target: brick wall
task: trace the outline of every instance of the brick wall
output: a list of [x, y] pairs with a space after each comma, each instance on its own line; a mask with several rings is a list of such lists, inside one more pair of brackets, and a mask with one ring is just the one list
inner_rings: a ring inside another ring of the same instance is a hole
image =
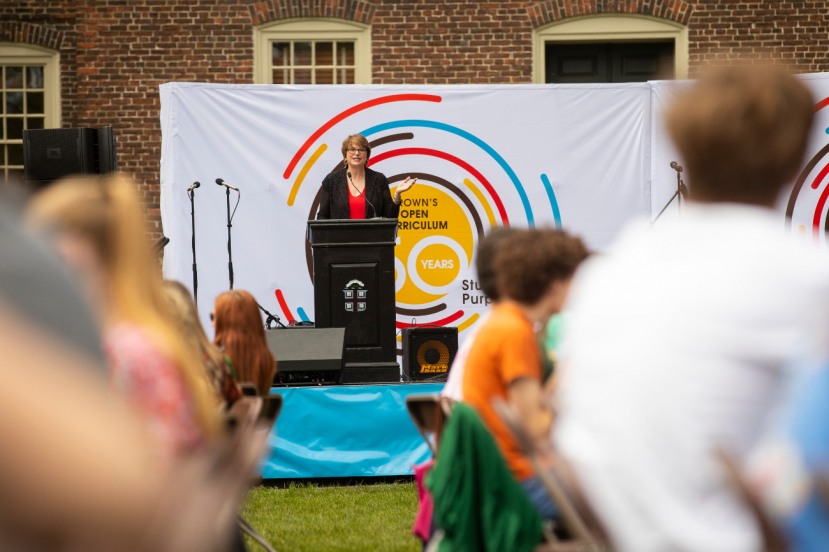
[[754, 1], [724, 2], [677, 0], [549, 0], [543, 1], [345, 0], [221, 0], [86, 0], [4, 0], [0, 6], [0, 42], [18, 42], [56, 49], [61, 52], [63, 126], [112, 125], [117, 131], [119, 168], [137, 178], [150, 208], [148, 214], [160, 236], [158, 196], [160, 141], [158, 85], [169, 81], [252, 82], [253, 26], [291, 17], [334, 17], [372, 25], [373, 83], [386, 84], [531, 83], [532, 61], [531, 30], [570, 17], [607, 13], [639, 14], [666, 19], [690, 27], [690, 73], [709, 64], [728, 64], [759, 56], [785, 63], [798, 72], [829, 71], [829, 36], [823, 20], [829, 1], [775, 2]]

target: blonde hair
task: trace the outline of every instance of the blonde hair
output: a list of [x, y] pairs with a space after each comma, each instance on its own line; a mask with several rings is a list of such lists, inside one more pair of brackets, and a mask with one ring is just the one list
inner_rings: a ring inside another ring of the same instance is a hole
[[104, 282], [107, 311], [104, 323], [109, 326], [121, 322], [130, 322], [142, 327], [161, 350], [170, 357], [178, 369], [194, 403], [196, 418], [207, 436], [213, 436], [220, 430], [217, 404], [198, 357], [194, 357], [170, 313], [169, 304], [162, 290], [162, 278], [149, 239], [149, 229], [144, 218], [144, 206], [138, 194], [136, 181], [122, 175], [65, 178], [53, 184], [34, 196], [29, 206], [28, 219], [35, 226], [50, 233], [73, 235], [82, 238], [94, 247], [106, 275]]
[[192, 354], [198, 356], [203, 362], [206, 373], [212, 384], [217, 397], [222, 397], [225, 370], [224, 355], [208, 338], [200, 321], [195, 300], [189, 290], [181, 282], [170, 280], [165, 280], [162, 285], [169, 304], [174, 323], [180, 328], [181, 336], [185, 340], [192, 350]]

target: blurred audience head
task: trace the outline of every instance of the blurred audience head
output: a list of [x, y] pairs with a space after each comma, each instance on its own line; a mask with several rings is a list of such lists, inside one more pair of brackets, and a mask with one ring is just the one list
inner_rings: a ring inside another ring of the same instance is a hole
[[216, 402], [198, 357], [194, 356], [172, 316], [169, 303], [162, 290], [162, 278], [157, 260], [153, 253], [147, 224], [145, 220], [145, 206], [139, 195], [136, 182], [127, 176], [118, 174], [103, 176], [94, 175], [61, 179], [36, 194], [29, 203], [28, 218], [30, 225], [46, 234], [77, 276], [99, 314], [105, 329], [126, 321], [142, 327], [152, 338], [156, 346], [171, 358], [180, 371], [196, 405], [197, 417], [208, 435], [214, 433], [218, 426]]
[[[503, 297], [524, 305], [535, 305], [544, 299], [549, 299], [551, 311], [547, 317], [560, 309], [566, 296], [570, 281], [579, 265], [588, 255], [588, 251], [581, 239], [559, 230], [534, 228], [525, 230], [513, 230], [499, 247], [494, 259], [493, 266], [497, 274], [498, 290]], [[556, 291], [551, 298], [550, 291]]]
[[161, 277], [149, 240], [149, 228], [144, 219], [145, 208], [138, 194], [136, 183], [125, 175], [72, 177], [59, 180], [34, 196], [29, 204], [28, 219], [35, 228], [46, 233], [83, 283], [94, 286], [91, 291], [107, 324], [120, 319], [155, 318], [165, 303], [159, 292]]
[[774, 204], [783, 188], [795, 175], [802, 162], [814, 113], [814, 101], [808, 88], [799, 80], [788, 74], [780, 67], [751, 65], [715, 69], [704, 75], [686, 91], [680, 93], [666, 113], [666, 123], [669, 133], [687, 166], [691, 199], [703, 202], [732, 202], [770, 206]]
[[275, 360], [267, 344], [263, 322], [255, 298], [246, 290], [232, 290], [223, 293], [216, 297], [212, 315], [215, 332], [214, 343], [226, 354], [237, 371], [241, 381], [254, 383], [262, 397], [269, 394], [275, 372]]
[[489, 231], [481, 240], [477, 246], [475, 265], [479, 283], [481, 289], [488, 299], [495, 301], [499, 300], [500, 296], [497, 279], [497, 274], [493, 266], [493, 262], [500, 245], [506, 242], [508, 237], [515, 231], [511, 228], [507, 227], [493, 227]]
[[205, 370], [217, 396], [223, 399], [228, 406], [234, 402], [241, 394], [232, 378], [224, 361], [224, 354], [210, 340], [207, 336], [200, 320], [195, 300], [187, 287], [180, 282], [166, 279], [163, 283], [163, 289], [169, 304], [174, 323], [179, 327], [183, 338], [188, 344], [197, 358], [202, 359]]

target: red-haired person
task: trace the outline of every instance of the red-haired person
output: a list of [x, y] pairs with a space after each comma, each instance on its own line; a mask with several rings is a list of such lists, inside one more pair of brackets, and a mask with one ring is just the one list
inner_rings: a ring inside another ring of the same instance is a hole
[[249, 382], [255, 385], [260, 396], [268, 397], [276, 370], [276, 361], [267, 344], [263, 322], [255, 299], [249, 292], [242, 290], [232, 290], [223, 293], [216, 297], [212, 317], [215, 332], [214, 337], [214, 344], [220, 348], [228, 358], [239, 377], [241, 382]]

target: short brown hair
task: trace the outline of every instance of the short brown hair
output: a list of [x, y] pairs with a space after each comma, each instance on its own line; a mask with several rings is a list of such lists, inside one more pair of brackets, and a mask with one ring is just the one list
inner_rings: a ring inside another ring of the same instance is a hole
[[567, 280], [572, 277], [579, 265], [588, 255], [588, 251], [582, 240], [563, 231], [551, 229], [514, 230], [499, 247], [494, 260], [494, 266], [498, 279], [498, 286], [501, 296], [528, 305], [536, 304], [545, 294], [553, 282]]
[[803, 159], [814, 112], [814, 101], [808, 87], [779, 67], [754, 65], [719, 68], [703, 76], [688, 90], [680, 94], [666, 113], [667, 128], [687, 166], [691, 197], [701, 201], [732, 202], [768, 205], [774, 204], [783, 186], [794, 177]]
[[371, 148], [367, 139], [362, 134], [354, 134], [346, 137], [342, 144], [341, 151], [344, 159], [345, 158], [348, 150], [353, 144], [357, 147], [362, 148], [366, 150], [366, 162], [370, 158]]

